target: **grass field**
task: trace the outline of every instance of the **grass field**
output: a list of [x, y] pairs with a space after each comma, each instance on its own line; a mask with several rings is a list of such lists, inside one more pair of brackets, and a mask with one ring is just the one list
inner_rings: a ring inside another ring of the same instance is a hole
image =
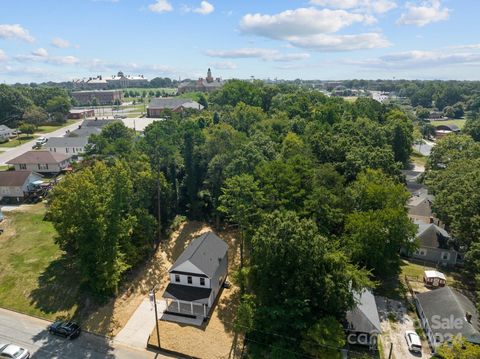
[[453, 120], [437, 121], [433, 121], [429, 122], [434, 126], [445, 125], [450, 125], [454, 124], [458, 126], [461, 130], [464, 126], [466, 121], [465, 119], [459, 119], [457, 120]]
[[77, 309], [77, 298], [79, 290], [78, 280], [74, 272], [67, 266], [62, 258], [62, 252], [54, 242], [56, 232], [51, 223], [43, 220], [46, 211], [43, 203], [25, 207], [25, 210], [5, 213], [5, 219], [2, 225], [4, 232], [0, 237], [0, 269], [0, 306], [16, 310], [25, 313], [51, 319], [61, 316], [70, 317]]
[[12, 139], [11, 139], [7, 142], [0, 144], [0, 149], [3, 148], [10, 148], [18, 146], [27, 142], [35, 138], [33, 135], [20, 135], [19, 137]]
[[410, 158], [411, 162], [421, 166], [425, 166], [428, 158], [420, 153], [414, 150]]
[[51, 132], [70, 125], [75, 123], [76, 122], [80, 121], [78, 120], [70, 119], [66, 121], [66, 123], [59, 125], [46, 125], [38, 127], [38, 128], [35, 132], [35, 133], [40, 134]]

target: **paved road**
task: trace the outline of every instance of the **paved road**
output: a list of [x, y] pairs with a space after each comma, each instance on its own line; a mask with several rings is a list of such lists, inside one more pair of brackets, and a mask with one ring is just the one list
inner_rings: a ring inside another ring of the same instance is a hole
[[113, 343], [104, 338], [83, 332], [79, 338], [71, 341], [56, 337], [49, 334], [46, 329], [50, 322], [42, 320], [0, 308], [0, 343], [12, 343], [28, 349], [31, 353], [31, 359], [144, 359], [155, 359], [172, 358], [143, 350], [139, 350]]
[[[25, 143], [19, 146], [11, 148], [5, 148], [5, 152], [0, 153], [0, 165], [5, 163], [10, 160], [32, 149], [33, 144], [34, 146], [35, 139]], [[66, 126], [52, 132], [45, 134], [41, 135], [47, 138], [54, 137], [62, 137], [68, 129], [71, 131], [77, 128], [81, 120], [73, 124]]]

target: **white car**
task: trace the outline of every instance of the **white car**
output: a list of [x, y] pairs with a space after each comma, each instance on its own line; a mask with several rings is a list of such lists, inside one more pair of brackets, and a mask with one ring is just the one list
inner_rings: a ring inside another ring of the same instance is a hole
[[36, 145], [41, 146], [47, 142], [48, 140], [47, 138], [42, 136], [43, 137], [40, 137], [35, 141]]
[[405, 331], [405, 336], [408, 348], [410, 351], [420, 353], [422, 352], [422, 346], [420, 338], [415, 331]]
[[30, 354], [28, 350], [25, 349], [12, 344], [0, 344], [0, 358], [3, 359], [26, 359], [30, 358]]

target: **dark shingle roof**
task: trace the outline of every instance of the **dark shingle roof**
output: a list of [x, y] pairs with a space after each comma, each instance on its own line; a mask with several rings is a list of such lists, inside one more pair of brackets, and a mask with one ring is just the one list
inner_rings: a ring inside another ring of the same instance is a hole
[[[7, 187], [11, 186], [15, 187], [19, 186], [23, 186], [28, 178], [32, 172], [30, 171], [0, 171], [0, 186], [4, 186]], [[39, 174], [36, 175], [40, 176]]]
[[[474, 305], [466, 296], [447, 286], [442, 288], [436, 289], [429, 292], [421, 293], [416, 295], [416, 299], [420, 304], [423, 311], [430, 325], [434, 335], [439, 334], [440, 336], [447, 335], [456, 335], [461, 334], [468, 341], [480, 344], [480, 334], [478, 322], [478, 313]], [[439, 320], [446, 319], [451, 320], [452, 317], [456, 322], [446, 328], [441, 325], [431, 325]], [[467, 312], [473, 315], [470, 324], [466, 319]]]
[[347, 312], [346, 317], [347, 320], [350, 325], [349, 329], [357, 332], [366, 333], [381, 332], [381, 326], [377, 307], [374, 295], [368, 290], [363, 290], [361, 293], [355, 292], [354, 297], [357, 304], [355, 308]]
[[44, 164], [59, 163], [71, 157], [67, 155], [43, 150], [44, 151], [29, 151], [19, 156], [14, 158], [12, 160], [5, 162], [8, 164]]
[[77, 136], [79, 137], [53, 137], [49, 138], [47, 143], [46, 146], [49, 147], [81, 147], [85, 146], [88, 142], [88, 138], [86, 137], [81, 137]]
[[180, 265], [187, 261], [189, 261], [211, 279], [219, 266], [220, 260], [223, 259], [227, 252], [228, 247], [226, 243], [213, 232], [207, 232], [194, 239], [179, 257], [170, 269], [170, 271], [174, 270]]
[[421, 247], [425, 247], [445, 249], [449, 249], [450, 247], [449, 242], [451, 238], [447, 231], [433, 223], [427, 223], [417, 220], [413, 222], [418, 226], [417, 233], [417, 238], [419, 239]]
[[67, 136], [70, 137], [84, 137], [88, 138], [93, 134], [97, 134], [97, 135], [101, 133], [101, 128], [97, 127], [83, 127], [78, 129], [77, 129], [70, 132]]
[[192, 286], [180, 285], [172, 283], [169, 283], [163, 295], [164, 298], [168, 298], [186, 301], [194, 301], [209, 298], [211, 292], [211, 288], [204, 288]]
[[197, 109], [203, 109], [203, 106], [197, 102], [190, 99], [174, 98], [155, 98], [150, 101], [148, 108], [151, 109], [158, 109], [162, 110], [165, 109], [169, 109], [173, 110], [183, 106], [183, 107]]

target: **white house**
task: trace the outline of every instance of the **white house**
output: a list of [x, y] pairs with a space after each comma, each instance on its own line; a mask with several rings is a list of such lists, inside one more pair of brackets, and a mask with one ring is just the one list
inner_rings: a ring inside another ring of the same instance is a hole
[[88, 143], [88, 137], [50, 137], [45, 147], [49, 149], [50, 152], [60, 153], [68, 155], [76, 155], [85, 153], [85, 148]]
[[16, 171], [31, 171], [45, 173], [57, 173], [68, 167], [71, 162], [71, 155], [63, 154], [43, 150], [39, 151], [29, 151], [5, 163], [14, 165]]
[[163, 296], [166, 302], [166, 314], [196, 318], [207, 318], [227, 276], [228, 267], [227, 244], [213, 232], [207, 232], [199, 237], [195, 238], [175, 262], [169, 271], [170, 282], [165, 290]]
[[9, 139], [13, 134], [13, 130], [8, 127], [4, 125], [0, 125], [0, 142], [4, 142], [4, 141]]
[[42, 175], [34, 172], [26, 171], [0, 171], [0, 199], [7, 198], [15, 198], [19, 200], [25, 197], [26, 193], [32, 190], [35, 184], [41, 181]]

